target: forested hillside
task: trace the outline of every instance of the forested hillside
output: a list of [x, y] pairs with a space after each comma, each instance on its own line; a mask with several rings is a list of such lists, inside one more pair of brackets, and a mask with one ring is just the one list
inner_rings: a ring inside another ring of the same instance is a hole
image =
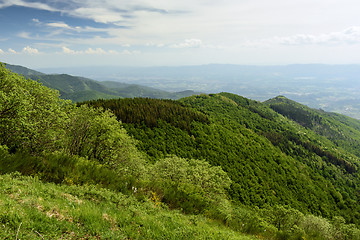
[[280, 96], [264, 102], [268, 105], [275, 111], [293, 120], [306, 128], [310, 129], [320, 135], [325, 137], [338, 146], [354, 154], [358, 157], [360, 157], [360, 127], [359, 120], [354, 119], [340, 114], [327, 112], [310, 108], [281, 96]]
[[131, 99], [100, 100], [75, 105], [70, 101], [59, 98], [59, 93], [37, 82], [10, 72], [1, 63], [0, 72], [0, 219], [1, 226], [0, 238], [5, 239], [224, 239], [359, 239], [359, 189], [358, 158], [325, 137], [314, 132], [279, 114], [267, 105], [227, 93], [189, 97], [177, 101], [137, 98]]
[[[277, 113], [265, 104], [247, 99], [233, 94], [223, 93], [219, 94], [196, 96], [182, 99], [172, 103], [173, 109], [180, 104], [185, 108], [192, 108], [209, 120], [200, 121], [189, 118], [190, 128], [183, 128], [179, 126], [179, 113], [173, 110], [175, 118], [168, 118], [168, 114], [155, 114], [163, 103], [156, 101], [140, 99], [112, 100], [87, 102], [91, 105], [112, 109], [119, 119], [125, 119], [124, 125], [128, 132], [138, 140], [138, 148], [146, 153], [152, 161], [170, 154], [188, 158], [205, 159], [213, 165], [222, 167], [233, 181], [229, 192], [232, 199], [246, 205], [262, 207], [279, 204], [288, 205], [299, 210], [331, 218], [335, 215], [341, 215], [349, 222], [359, 224], [358, 187], [358, 170], [359, 164], [358, 157], [324, 136], [318, 134]], [[130, 107], [132, 112], [140, 112], [141, 115], [134, 114], [134, 120], [125, 118], [130, 114], [125, 110]], [[149, 106], [149, 111], [144, 111], [143, 104], [145, 100]], [[358, 127], [360, 122], [352, 120], [354, 125]]]

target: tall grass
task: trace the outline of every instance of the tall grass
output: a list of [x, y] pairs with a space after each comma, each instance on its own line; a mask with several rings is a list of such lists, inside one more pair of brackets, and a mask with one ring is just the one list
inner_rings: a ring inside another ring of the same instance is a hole
[[119, 174], [105, 166], [100, 164], [97, 162], [88, 160], [84, 158], [76, 156], [69, 156], [60, 152], [58, 153], [49, 153], [39, 156], [33, 156], [29, 154], [19, 152], [14, 154], [10, 154], [4, 149], [0, 149], [0, 173], [4, 174], [14, 172], [19, 172], [24, 175], [36, 176], [44, 182], [63, 183], [69, 185], [82, 185], [91, 184], [118, 191], [127, 192], [131, 187], [128, 183], [129, 181]]
[[140, 202], [133, 197], [91, 185], [81, 186], [57, 185], [53, 183], [43, 183], [38, 178], [22, 176], [18, 173], [0, 175], [0, 239], [56, 239], [244, 239], [255, 239], [227, 229], [224, 225], [211, 221], [202, 216], [184, 215], [177, 211], [172, 211], [156, 206], [150, 201]]

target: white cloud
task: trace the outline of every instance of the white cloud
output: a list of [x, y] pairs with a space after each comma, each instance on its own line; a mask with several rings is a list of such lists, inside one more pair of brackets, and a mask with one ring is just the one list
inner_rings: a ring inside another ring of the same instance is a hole
[[184, 42], [176, 44], [171, 45], [170, 47], [173, 48], [197, 48], [204, 47], [204, 45], [200, 39], [186, 39]]
[[88, 54], [106, 54], [106, 52], [101, 48], [91, 49], [93, 48], [87, 48], [89, 49], [85, 50], [85, 53]]
[[317, 45], [328, 46], [342, 46], [349, 45], [360, 44], [360, 26], [353, 26], [345, 29], [341, 31], [325, 33], [321, 34], [297, 34], [289, 36], [268, 38], [266, 39], [252, 40], [242, 42], [240, 46], [247, 47], [273, 47], [275, 43], [276, 45], [295, 46]]
[[165, 47], [165, 44], [161, 43], [157, 43], [149, 42], [151, 43], [146, 43], [145, 46], [150, 47], [156, 47], [160, 48]]
[[0, 8], [3, 8], [12, 6], [17, 5], [15, 6], [20, 6], [32, 8], [45, 10], [52, 11], [56, 11], [56, 9], [46, 4], [38, 2], [29, 2], [21, 0], [2, 0], [4, 1], [0, 2]]
[[72, 27], [71, 27], [67, 24], [63, 22], [54, 22], [52, 23], [47, 23], [46, 25], [50, 27], [61, 28], [68, 29], [72, 29]]
[[292, 36], [274, 38], [275, 42], [286, 45], [298, 45], [321, 44], [360, 44], [360, 26], [353, 26], [348, 28], [347, 28], [342, 31], [322, 34], [316, 35], [304, 34], [300, 34]]
[[118, 52], [114, 50], [105, 51], [104, 49], [100, 48], [92, 49], [94, 48], [89, 48], [83, 51], [84, 50], [78, 50], [80, 51], [73, 50], [67, 47], [63, 46], [62, 49], [62, 53], [69, 54], [77, 55], [81, 54], [94, 55], [113, 55], [118, 54]]
[[29, 46], [27, 46], [23, 48], [22, 52], [28, 54], [39, 54], [39, 53], [38, 49], [32, 48]]
[[71, 31], [79, 33], [90, 32], [94, 32], [92, 33], [99, 32], [103, 33], [110, 32], [111, 32], [111, 29], [104, 28], [97, 28], [86, 26], [71, 26], [64, 22], [55, 22], [43, 23], [39, 21], [39, 24], [45, 26], [56, 29], [55, 31], [49, 34], [50, 35], [56, 35], [61, 34], [64, 32], [61, 30], [68, 31], [72, 32]]
[[[353, 0], [321, 0], [317, 1], [307, 0], [287, 1], [283, 0], [265, 1], [248, 1], [224, 0], [220, 1], [210, 0], [185, 0], [179, 1], [157, 0], [5, 0], [0, 0], [0, 7], [17, 5], [56, 12], [60, 18], [48, 18], [49, 14], [32, 15], [29, 19], [30, 23], [24, 25], [16, 34], [24, 44], [39, 48], [41, 51], [62, 53], [64, 58], [72, 58], [71, 54], [81, 54], [85, 62], [92, 57], [85, 58], [89, 55], [98, 56], [110, 61], [110, 54], [125, 58], [132, 58], [127, 56], [141, 53], [134, 48], [142, 49], [144, 57], [138, 59], [146, 64], [144, 59], [148, 56], [150, 64], [156, 57], [159, 63], [166, 64], [177, 61], [179, 51], [185, 49], [184, 55], [199, 62], [239, 62], [257, 58], [259, 63], [263, 64], [265, 51], [256, 48], [265, 48], [270, 58], [282, 58], [289, 62], [289, 49], [302, 53], [304, 49], [316, 49], [308, 55], [315, 55], [321, 44], [321, 51], [332, 51], [334, 46], [345, 49], [342, 54], [355, 58], [353, 48], [360, 48], [360, 31], [358, 26], [346, 28], [356, 23], [360, 2]], [[23, 54], [22, 49], [3, 44], [3, 49], [7, 55], [11, 53], [6, 49], [12, 47]], [[300, 54], [293, 54], [295, 63]], [[213, 50], [223, 45], [222, 51]], [[6, 34], [10, 41], [13, 34]], [[321, 61], [309, 57], [310, 61]], [[84, 19], [79, 21], [70, 17]], [[106, 24], [96, 24], [92, 21], [98, 22]]]
[[5, 53], [1, 48], [0, 50], [0, 54], [4, 54]]
[[31, 34], [28, 32], [21, 32], [17, 34], [18, 37], [26, 39], [32, 39]]
[[132, 51], [128, 50], [123, 50], [121, 53], [121, 54], [126, 55], [136, 55], [141, 54], [141, 52], [136, 50]]
[[114, 55], [118, 54], [118, 52], [114, 50], [109, 50], [108, 53]]
[[62, 49], [63, 53], [68, 54], [80, 54], [81, 52], [73, 50], [67, 47], [63, 46]]
[[13, 54], [17, 54], [17, 52], [11, 48], [10, 49], [9, 47], [8, 52]]
[[[170, 48], [207, 48], [218, 49], [222, 49], [225, 48], [219, 45], [220, 46], [218, 46], [206, 44], [203, 43], [202, 40], [198, 39], [185, 39], [184, 42], [169, 45]], [[159, 44], [161, 45], [157, 45], [157, 47], [162, 47], [165, 45]]]
[[119, 12], [113, 9], [109, 8], [108, 9], [106, 5], [101, 6], [103, 7], [98, 7], [94, 8], [90, 7], [86, 7], [78, 8], [71, 12], [69, 12], [70, 15], [85, 18], [92, 19], [97, 22], [104, 23], [114, 23], [123, 21], [128, 20], [122, 16]]

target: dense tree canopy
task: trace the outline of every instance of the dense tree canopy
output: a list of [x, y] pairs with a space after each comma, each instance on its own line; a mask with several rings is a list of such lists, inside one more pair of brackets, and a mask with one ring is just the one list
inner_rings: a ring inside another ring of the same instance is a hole
[[[320, 215], [330, 217], [336, 214], [341, 214], [349, 221], [358, 222], [359, 211], [358, 206], [353, 204], [357, 201], [356, 179], [358, 166], [357, 158], [333, 144], [330, 140], [307, 129], [285, 118], [266, 105], [232, 94], [222, 93], [218, 94], [193, 96], [179, 100], [189, 110], [181, 111], [183, 115], [192, 113], [204, 115], [210, 121], [188, 121], [188, 127], [184, 128], [176, 124], [180, 116], [175, 115], [168, 115], [165, 111], [166, 118], [155, 110], [166, 104], [169, 110], [178, 106], [179, 102], [147, 99], [103, 100], [89, 103], [89, 104], [114, 109], [119, 119], [124, 114], [122, 109], [131, 109], [130, 116], [142, 116], [133, 118], [129, 117], [124, 125], [128, 132], [139, 140], [137, 147], [146, 153], [154, 163], [170, 154], [185, 158], [204, 159], [214, 166], [221, 166], [227, 173], [233, 182], [229, 191], [232, 199], [247, 205], [263, 207], [268, 205], [285, 204], [305, 212], [310, 212]], [[146, 102], [149, 107], [145, 107], [139, 102]], [[193, 119], [190, 117], [182, 116], [182, 119]], [[152, 121], [145, 121], [140, 119], [152, 119]]]

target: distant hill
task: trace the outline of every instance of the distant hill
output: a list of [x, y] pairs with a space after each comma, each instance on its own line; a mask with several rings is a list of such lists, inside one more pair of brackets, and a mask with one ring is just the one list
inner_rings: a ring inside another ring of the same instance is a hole
[[88, 77], [98, 80], [104, 80], [119, 81], [147, 86], [167, 91], [179, 91], [183, 89], [190, 89], [206, 93], [229, 92], [260, 101], [264, 101], [275, 96], [283, 95], [298, 102], [314, 108], [320, 108], [326, 111], [336, 112], [360, 119], [360, 99], [359, 95], [360, 89], [360, 65], [337, 65], [315, 64], [303, 64], [262, 66], [221, 64], [208, 64], [210, 65], [158, 67], [117, 67], [113, 66], [97, 67], [78, 67], [63, 69], [43, 69], [47, 72], [59, 72]]
[[14, 65], [6, 64], [6, 68], [7, 68], [13, 72], [17, 73], [18, 74], [26, 76], [37, 75], [45, 75], [45, 74], [28, 68], [18, 65]]
[[62, 99], [69, 99], [75, 102], [97, 99], [125, 98], [142, 97], [172, 99], [177, 99], [190, 96], [198, 93], [189, 90], [178, 92], [170, 92], [134, 84], [130, 84], [111, 81], [105, 81], [103, 82], [97, 81], [87, 78], [65, 74], [46, 74], [20, 66], [7, 64], [6, 67], [12, 71], [19, 74], [24, 75], [24, 76], [40, 82], [47, 87], [58, 90]]

